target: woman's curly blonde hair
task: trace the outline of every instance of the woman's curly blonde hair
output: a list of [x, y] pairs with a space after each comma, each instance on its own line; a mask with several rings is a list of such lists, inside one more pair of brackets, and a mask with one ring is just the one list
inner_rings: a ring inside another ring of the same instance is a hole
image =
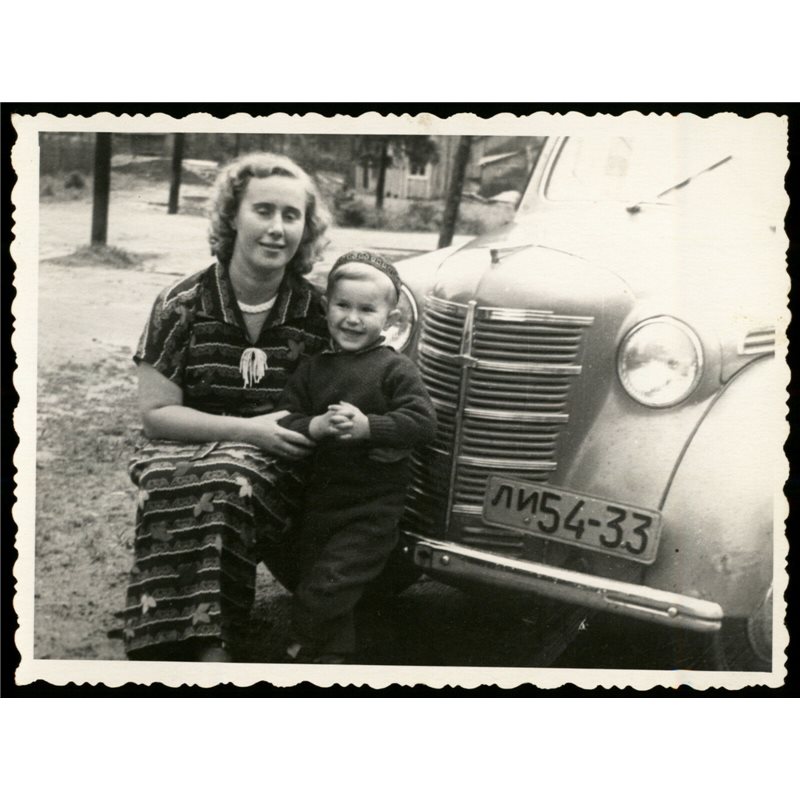
[[330, 223], [331, 218], [319, 191], [312, 178], [288, 157], [271, 153], [262, 152], [246, 154], [224, 167], [217, 178], [212, 195], [211, 222], [209, 237], [212, 253], [222, 265], [228, 266], [233, 253], [236, 234], [233, 224], [249, 180], [254, 177], [282, 176], [295, 178], [303, 184], [306, 193], [305, 226], [303, 236], [297, 251], [287, 267], [297, 276], [309, 273], [328, 242], [325, 233]]

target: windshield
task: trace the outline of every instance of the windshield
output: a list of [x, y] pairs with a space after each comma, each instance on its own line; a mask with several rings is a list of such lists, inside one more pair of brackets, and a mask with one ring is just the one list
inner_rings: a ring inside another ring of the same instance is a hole
[[552, 201], [614, 201], [629, 204], [645, 201], [671, 202], [673, 194], [670, 190], [702, 172], [723, 162], [730, 155], [722, 141], [712, 136], [694, 136], [690, 138], [655, 132], [644, 136], [590, 137], [572, 137], [565, 140], [545, 187], [545, 196]]
[[559, 142], [553, 158], [542, 164], [543, 170], [534, 174], [519, 208], [520, 215], [535, 210], [542, 196], [553, 205], [573, 203], [616, 202], [627, 208], [655, 203], [661, 206], [679, 205], [687, 211], [692, 207], [698, 209], [697, 220], [717, 207], [717, 218], [730, 220], [735, 212], [781, 228], [786, 204], [784, 177], [787, 166], [785, 151], [764, 147], [762, 137], [736, 132], [723, 134], [714, 126], [695, 126], [690, 130], [655, 128], [629, 136], [602, 135], [564, 138]]

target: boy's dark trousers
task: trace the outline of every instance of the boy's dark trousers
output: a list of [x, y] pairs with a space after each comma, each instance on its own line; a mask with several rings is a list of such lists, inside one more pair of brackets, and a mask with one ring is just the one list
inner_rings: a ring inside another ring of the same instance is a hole
[[368, 584], [379, 576], [398, 540], [398, 523], [403, 511], [410, 470], [406, 462], [387, 464], [364, 460], [367, 463], [340, 463], [334, 468], [325, 471], [324, 464], [316, 464], [308, 480], [304, 508], [296, 535], [296, 553], [301, 567], [300, 579], [294, 593], [292, 620], [293, 632], [298, 642], [313, 653], [350, 654], [356, 649], [354, 610]]

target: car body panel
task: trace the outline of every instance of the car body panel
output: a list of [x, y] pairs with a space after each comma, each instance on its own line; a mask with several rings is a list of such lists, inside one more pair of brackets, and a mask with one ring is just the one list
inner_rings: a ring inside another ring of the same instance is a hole
[[[567, 418], [552, 455], [553, 464], [541, 484], [662, 512], [663, 526], [657, 560], [650, 566], [536, 536], [514, 536], [489, 528], [472, 509], [448, 508], [446, 525], [404, 524], [410, 556], [427, 571], [445, 582], [502, 585], [696, 629], [718, 628], [722, 614], [745, 617], [762, 606], [771, 582], [773, 475], [747, 473], [781, 451], [776, 432], [760, 438], [752, 422], [755, 409], [781, 420], [768, 370], [780, 311], [774, 302], [787, 242], [782, 232], [779, 160], [765, 161], [746, 138], [721, 142], [701, 137], [691, 155], [652, 178], [654, 185], [635, 198], [556, 201], [547, 197], [568, 139], [547, 139], [515, 221], [502, 230], [397, 266], [421, 308], [434, 301], [464, 306], [484, 314], [492, 308], [579, 319], [584, 329], [564, 410]], [[686, 400], [667, 408], [646, 407], [630, 397], [617, 376], [617, 356], [626, 333], [645, 319], [669, 316], [688, 326], [700, 344], [703, 366], [699, 381]], [[430, 456], [423, 492], [455, 475], [443, 453]], [[419, 355], [421, 324], [407, 349], [412, 358]], [[462, 381], [468, 385], [474, 360], [467, 354]]]
[[[646, 582], [649, 586], [718, 602], [731, 616], [744, 616], [753, 611], [753, 598], [763, 598], [765, 587], [771, 583], [773, 556], [773, 495], [778, 477], [771, 468], [781, 445], [781, 405], [776, 392], [765, 393], [765, 386], [775, 386], [773, 358], [762, 358], [737, 375], [716, 399], [694, 434], [678, 466], [663, 505], [665, 523], [661, 543], [666, 555], [647, 571]], [[772, 413], [764, 413], [766, 403], [772, 401]], [[759, 410], [757, 423], [754, 419], [754, 410]]]

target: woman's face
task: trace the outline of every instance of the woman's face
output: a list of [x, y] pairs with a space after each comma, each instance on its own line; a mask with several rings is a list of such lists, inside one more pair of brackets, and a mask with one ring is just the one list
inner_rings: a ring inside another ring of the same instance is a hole
[[284, 176], [270, 176], [265, 178], [254, 177], [249, 180], [234, 220], [236, 235], [232, 259], [238, 266], [258, 271], [269, 271], [285, 268], [296, 252], [301, 242], [305, 227], [306, 192], [300, 181], [296, 178]]

